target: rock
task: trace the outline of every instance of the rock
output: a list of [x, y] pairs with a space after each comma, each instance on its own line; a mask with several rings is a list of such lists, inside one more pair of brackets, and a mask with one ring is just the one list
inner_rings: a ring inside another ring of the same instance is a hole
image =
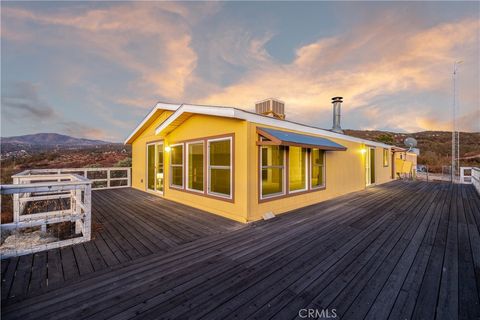
[[7, 237], [3, 243], [0, 247], [0, 252], [12, 250], [17, 250], [28, 249], [34, 246], [39, 245], [45, 244], [53, 242], [58, 241], [58, 239], [47, 234], [41, 231], [36, 231], [32, 232], [28, 232], [24, 233], [22, 232], [17, 232]]

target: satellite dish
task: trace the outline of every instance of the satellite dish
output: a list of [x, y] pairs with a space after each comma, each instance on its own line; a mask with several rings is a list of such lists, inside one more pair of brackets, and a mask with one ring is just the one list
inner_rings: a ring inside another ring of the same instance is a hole
[[408, 147], [409, 147], [409, 150], [407, 151], [409, 151], [413, 150], [411, 149], [417, 146], [417, 140], [411, 137], [409, 137], [404, 140], [404, 144]]

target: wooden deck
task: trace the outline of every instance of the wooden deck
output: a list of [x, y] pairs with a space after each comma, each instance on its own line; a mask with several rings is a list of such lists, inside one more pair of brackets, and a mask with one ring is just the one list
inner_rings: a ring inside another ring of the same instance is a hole
[[[111, 254], [121, 252], [129, 258], [112, 269], [104, 268], [62, 283], [59, 288], [42, 294], [32, 292], [22, 301], [6, 300], [2, 310], [3, 319], [167, 319], [171, 318], [192, 319], [291, 319], [297, 317], [300, 309], [332, 309], [342, 319], [480, 319], [480, 199], [472, 186], [398, 181], [304, 208], [278, 218], [240, 228], [235, 224], [218, 225], [225, 232], [214, 234], [215, 225], [202, 226], [203, 234], [182, 235], [169, 251], [165, 242], [155, 247], [154, 231], [119, 223], [106, 224], [101, 234], [105, 245], [117, 237], [125, 239]], [[144, 204], [149, 211], [162, 206], [164, 202], [131, 190], [102, 192], [95, 195], [95, 212], [100, 222], [125, 210], [132, 216], [149, 214], [142, 211]], [[20, 277], [34, 284], [46, 261], [35, 263], [36, 258], [31, 258], [34, 271]], [[192, 223], [183, 211], [193, 210], [182, 206], [174, 207], [184, 226], [201, 224], [192, 212]], [[8, 280], [12, 260], [2, 267], [2, 276]], [[130, 193], [147, 200], [139, 204], [129, 200]], [[173, 218], [171, 228], [180, 229]], [[120, 206], [130, 203], [130, 211]]]
[[226, 219], [143, 192], [128, 188], [124, 189], [100, 190], [92, 192], [92, 214], [93, 224], [92, 241], [76, 245], [5, 260], [1, 262], [2, 278], [2, 300], [19, 300], [28, 295], [38, 294], [62, 286], [67, 282], [75, 281], [93, 272], [117, 267], [122, 264], [155, 253], [160, 254], [165, 253], [178, 246], [206, 236], [239, 228], [244, 225]]

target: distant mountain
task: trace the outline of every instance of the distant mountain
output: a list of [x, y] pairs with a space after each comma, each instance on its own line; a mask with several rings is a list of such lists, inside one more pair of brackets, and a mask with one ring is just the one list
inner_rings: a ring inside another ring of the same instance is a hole
[[14, 156], [25, 155], [32, 153], [42, 152], [52, 150], [71, 150], [91, 148], [96, 148], [109, 145], [116, 145], [116, 143], [107, 142], [105, 141], [71, 137], [71, 136], [64, 135], [53, 133], [39, 133], [37, 134], [25, 135], [21, 136], [5, 137], [0, 138], [1, 144], [1, 152], [2, 156], [8, 156], [12, 155]]
[[65, 135], [54, 133], [37, 133], [39, 134], [24, 135], [20, 136], [6, 137], [1, 137], [1, 144], [6, 143], [22, 145], [30, 145], [57, 146], [94, 146], [99, 145], [112, 144], [109, 142], [98, 140], [93, 140], [81, 138], [77, 138]]

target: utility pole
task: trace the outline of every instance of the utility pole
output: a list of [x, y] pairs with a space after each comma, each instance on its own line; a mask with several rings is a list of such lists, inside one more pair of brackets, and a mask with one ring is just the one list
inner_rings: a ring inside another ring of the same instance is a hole
[[459, 166], [459, 132], [457, 132], [456, 123], [456, 111], [457, 107], [456, 98], [456, 75], [459, 63], [460, 65], [464, 61], [455, 61], [453, 69], [453, 93], [452, 124], [452, 150], [451, 173], [451, 182], [454, 183], [455, 181], [456, 173]]

